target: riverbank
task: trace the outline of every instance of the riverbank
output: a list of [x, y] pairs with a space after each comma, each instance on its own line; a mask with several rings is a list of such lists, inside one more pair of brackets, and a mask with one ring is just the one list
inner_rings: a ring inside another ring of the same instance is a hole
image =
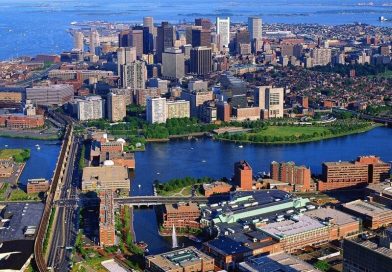
[[11, 138], [22, 139], [41, 140], [58, 140], [62, 137], [60, 137], [56, 134], [40, 134], [35, 131], [26, 131], [14, 130], [16, 131], [10, 130], [0, 130], [0, 137]]
[[[222, 136], [214, 136], [214, 139], [224, 142], [230, 142], [242, 144], [257, 144], [274, 145], [278, 145], [297, 144], [314, 142], [343, 137], [351, 135], [359, 134], [367, 132], [372, 130], [375, 128], [383, 126], [384, 125], [375, 123], [364, 128], [354, 129], [343, 133], [323, 135], [321, 136], [315, 136], [311, 135], [312, 138], [305, 139], [297, 138], [294, 136], [295, 138], [288, 140], [266, 141], [245, 140], [241, 139], [229, 139]], [[283, 129], [286, 127], [282, 126], [281, 128]]]

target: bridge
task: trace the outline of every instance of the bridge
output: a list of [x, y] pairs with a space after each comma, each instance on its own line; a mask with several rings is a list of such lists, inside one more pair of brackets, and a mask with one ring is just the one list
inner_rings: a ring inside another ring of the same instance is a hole
[[47, 234], [49, 224], [49, 220], [51, 216], [59, 183], [62, 181], [65, 170], [70, 149], [72, 135], [73, 131], [72, 122], [69, 120], [68, 126], [67, 126], [59, 157], [57, 162], [55, 171], [52, 180], [48, 195], [46, 199], [45, 206], [41, 220], [38, 228], [36, 237], [34, 245], [34, 254], [37, 267], [40, 272], [44, 272], [48, 271], [47, 262], [47, 248], [44, 248], [44, 241], [46, 237], [46, 232]]
[[119, 198], [115, 198], [114, 200], [116, 204], [125, 205], [135, 206], [139, 207], [144, 206], [148, 206], [146, 207], [168, 204], [174, 204], [182, 202], [192, 202], [200, 204], [204, 204], [209, 202], [207, 197], [179, 197], [151, 196], [131, 196], [133, 197]]
[[334, 106], [333, 111], [340, 112], [349, 112], [357, 116], [358, 118], [375, 122], [385, 124], [389, 126], [392, 126], [392, 118], [382, 117], [377, 117], [361, 113], [356, 111], [344, 109], [336, 107], [335, 108]]

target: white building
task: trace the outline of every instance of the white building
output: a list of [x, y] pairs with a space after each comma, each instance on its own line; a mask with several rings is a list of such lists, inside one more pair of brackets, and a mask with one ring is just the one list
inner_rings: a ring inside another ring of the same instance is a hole
[[80, 99], [76, 100], [77, 106], [77, 114], [78, 120], [82, 121], [91, 120], [102, 119], [103, 117], [103, 101], [101, 97], [99, 96], [89, 96], [84, 99]]
[[78, 31], [77, 30], [74, 34], [74, 49], [78, 50], [82, 52], [84, 51], [84, 36], [82, 32]]
[[91, 54], [92, 52], [95, 56], [96, 48], [100, 46], [100, 39], [99, 34], [97, 30], [92, 30], [90, 33], [89, 46]]
[[146, 118], [148, 122], [152, 124], [155, 123], [165, 123], [167, 118], [167, 111], [166, 98], [155, 98], [149, 97], [147, 98], [146, 109]]
[[283, 118], [284, 108], [284, 88], [274, 88], [271, 86], [261, 86], [254, 89], [254, 94], [255, 106], [260, 107], [261, 111], [266, 111], [268, 115], [268, 118]]
[[220, 49], [223, 49], [221, 48], [226, 47], [227, 48], [230, 42], [230, 19], [228, 16], [226, 19], [218, 17], [217, 16], [216, 23], [216, 29], [218, 36], [219, 34]]
[[314, 48], [311, 53], [311, 56], [313, 60], [313, 66], [325, 66], [331, 63], [332, 55], [332, 50], [328, 48]]
[[174, 101], [167, 101], [166, 104], [167, 105], [166, 116], [167, 119], [178, 118], [190, 118], [190, 103], [189, 101], [181, 100], [176, 100]]

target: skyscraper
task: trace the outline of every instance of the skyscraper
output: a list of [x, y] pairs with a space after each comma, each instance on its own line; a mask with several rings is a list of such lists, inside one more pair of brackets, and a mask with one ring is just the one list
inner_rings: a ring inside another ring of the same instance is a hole
[[124, 30], [119, 33], [119, 39], [118, 43], [119, 47], [129, 47], [131, 46], [131, 42], [130, 31], [129, 29], [125, 30]]
[[108, 118], [111, 122], [115, 122], [122, 121], [126, 115], [126, 100], [124, 95], [118, 95], [111, 93], [109, 93], [107, 97], [107, 110]]
[[96, 50], [100, 45], [99, 34], [97, 30], [92, 30], [90, 33], [90, 39], [89, 43], [90, 52], [94, 54], [96, 54]]
[[222, 49], [224, 47], [228, 47], [228, 46], [230, 42], [230, 18], [228, 17], [225, 19], [218, 17], [217, 16], [216, 22], [216, 26], [217, 34], [219, 35], [220, 45], [220, 49]]
[[74, 33], [74, 49], [78, 50], [83, 52], [84, 48], [84, 36], [82, 32], [78, 31], [77, 31], [75, 32]]
[[177, 80], [183, 77], [185, 73], [184, 72], [184, 55], [181, 49], [175, 48], [167, 48], [163, 54], [162, 57], [162, 75], [164, 78], [171, 79], [177, 79]]
[[204, 76], [210, 73], [212, 69], [212, 49], [207, 47], [196, 47], [191, 49], [190, 56], [190, 72], [193, 74]]
[[77, 105], [77, 117], [79, 121], [92, 120], [101, 119], [104, 117], [103, 110], [103, 102], [101, 97], [99, 96], [89, 96], [84, 99], [79, 99], [76, 101]]
[[131, 46], [136, 48], [136, 54], [137, 58], [141, 59], [143, 54], [143, 35], [144, 35], [143, 31], [143, 27], [140, 27], [138, 26], [133, 28], [130, 33], [131, 33]]
[[211, 31], [204, 29], [192, 29], [192, 46], [195, 47], [202, 46], [206, 46], [210, 47], [211, 45]]
[[252, 42], [256, 39], [262, 39], [262, 18], [253, 16], [248, 18], [248, 30], [250, 34], [250, 42]]
[[210, 30], [212, 25], [212, 24], [210, 20], [211, 19], [205, 18], [198, 18], [196, 19], [195, 20], [195, 24], [196, 26], [200, 26], [203, 28], [201, 29]]
[[156, 97], [158, 98], [149, 97], [147, 98], [146, 109], [146, 118], [148, 122], [152, 124], [155, 123], [165, 123], [166, 121], [167, 107], [166, 102], [166, 98]]
[[124, 71], [123, 66], [127, 64], [129, 64], [135, 61], [136, 61], [136, 48], [132, 47], [122, 47], [117, 50], [117, 73], [121, 78], [123, 75]]
[[158, 62], [162, 62], [162, 54], [166, 49], [174, 46], [174, 43], [176, 39], [176, 34], [174, 26], [169, 24], [168, 22], [162, 22], [160, 26], [157, 29], [157, 44], [156, 48], [157, 54], [157, 60]]
[[146, 54], [152, 52], [154, 49], [154, 45], [156, 37], [156, 29], [154, 25], [154, 22], [153, 17], [144, 17], [143, 19], [144, 35], [144, 39], [143, 43], [144, 47], [144, 53]]

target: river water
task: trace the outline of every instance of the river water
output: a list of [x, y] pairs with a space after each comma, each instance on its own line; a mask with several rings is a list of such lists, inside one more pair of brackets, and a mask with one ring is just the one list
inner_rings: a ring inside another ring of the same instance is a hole
[[[253, 145], [249, 144], [240, 149], [237, 144], [224, 142], [214, 141], [210, 139], [200, 139], [196, 141], [177, 140], [166, 143], [155, 143], [146, 145], [146, 151], [136, 153], [136, 165], [135, 178], [132, 185], [132, 195], [149, 195], [153, 194], [152, 185], [154, 180], [166, 181], [172, 178], [177, 178], [189, 176], [198, 177], [208, 176], [216, 178], [231, 177], [233, 173], [233, 163], [239, 160], [248, 160], [255, 172], [263, 171], [268, 172], [270, 162], [274, 160], [279, 161], [293, 161], [310, 167], [313, 173], [321, 173], [321, 163], [325, 161], [351, 160], [360, 155], [368, 155], [372, 154], [380, 156], [384, 161], [392, 161], [392, 128], [378, 127], [366, 133], [304, 144], [284, 145]], [[20, 179], [21, 183], [25, 184], [28, 178], [51, 178], [60, 148], [59, 142], [53, 141], [48, 141], [4, 138], [0, 138], [0, 148], [26, 148], [31, 148], [31, 156]], [[171, 246], [171, 238], [161, 238], [157, 233], [158, 227], [154, 209], [136, 209], [134, 213], [134, 225], [137, 241], [144, 241], [149, 244], [150, 253], [158, 253], [168, 250]], [[187, 239], [179, 239], [179, 244], [188, 243]], [[41, 149], [37, 151], [36, 144], [40, 145]]]
[[[132, 195], [149, 195], [153, 193], [152, 184], [155, 179], [166, 181], [172, 178], [178, 178], [188, 176], [200, 177], [207, 176], [217, 178], [233, 176], [233, 163], [239, 160], [247, 160], [255, 172], [263, 171], [269, 172], [270, 161], [293, 161], [297, 164], [303, 164], [310, 167], [313, 173], [321, 173], [321, 163], [325, 161], [352, 160], [361, 155], [368, 155], [373, 154], [379, 156], [385, 161], [392, 161], [392, 128], [380, 127], [365, 133], [311, 143], [288, 145], [253, 145], [249, 144], [240, 149], [237, 144], [203, 139], [196, 141], [179, 140], [160, 144], [148, 144], [145, 152], [136, 153], [136, 166], [135, 179], [132, 186]], [[171, 245], [171, 239], [163, 238], [158, 235], [156, 217], [153, 209], [135, 209], [134, 218], [134, 226], [137, 240], [147, 241], [151, 253], [158, 253], [169, 249]], [[187, 242], [183, 238], [179, 243]]]

